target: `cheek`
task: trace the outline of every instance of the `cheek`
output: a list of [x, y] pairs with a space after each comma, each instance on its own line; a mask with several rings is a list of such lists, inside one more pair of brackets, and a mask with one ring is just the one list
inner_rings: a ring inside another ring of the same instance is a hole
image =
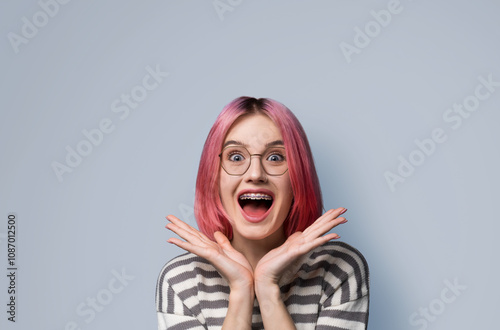
[[291, 182], [288, 175], [283, 177], [282, 177], [280, 181], [277, 185], [277, 187], [281, 193], [280, 204], [280, 208], [279, 212], [280, 216], [285, 217], [287, 216], [291, 208], [292, 203], [293, 199], [293, 194], [292, 189]]
[[285, 179], [283, 183], [283, 191], [285, 191], [285, 200], [291, 203], [291, 202], [293, 199], [293, 193], [292, 188], [291, 181], [287, 172], [287, 176], [283, 179]]
[[229, 205], [233, 199], [233, 194], [237, 185], [232, 178], [227, 175], [224, 174], [226, 173], [220, 173], [219, 184], [219, 195], [224, 208]]
[[221, 201], [223, 205], [224, 207], [226, 203], [226, 201], [227, 184], [224, 179], [220, 178], [219, 183], [219, 194]]

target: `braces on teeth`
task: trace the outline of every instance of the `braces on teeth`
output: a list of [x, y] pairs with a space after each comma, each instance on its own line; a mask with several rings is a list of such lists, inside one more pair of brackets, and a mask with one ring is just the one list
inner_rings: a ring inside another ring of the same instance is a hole
[[268, 195], [264, 194], [244, 194], [240, 196], [240, 199], [245, 200], [249, 200], [247, 199], [254, 200], [261, 200], [259, 199], [268, 200], [272, 200], [272, 197]]

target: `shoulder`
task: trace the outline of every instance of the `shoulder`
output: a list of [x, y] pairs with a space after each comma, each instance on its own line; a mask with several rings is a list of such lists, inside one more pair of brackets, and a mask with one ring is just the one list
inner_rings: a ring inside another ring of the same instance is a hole
[[210, 277], [214, 271], [218, 273], [210, 263], [204, 259], [194, 254], [188, 252], [175, 257], [165, 264], [161, 270], [158, 279], [158, 285], [168, 282], [171, 286], [192, 279], [194, 280], [198, 275]]
[[323, 265], [328, 264], [332, 266], [341, 267], [345, 272], [352, 273], [360, 272], [358, 273], [368, 274], [368, 264], [361, 252], [347, 243], [336, 241], [330, 241], [312, 250], [304, 261], [307, 264], [315, 264], [321, 261]]
[[212, 281], [220, 281], [221, 277], [217, 270], [206, 260], [198, 256], [191, 253], [185, 253], [172, 259], [163, 266], [158, 277], [156, 289], [156, 301], [158, 311], [163, 311], [169, 303], [173, 305], [177, 298], [184, 300], [194, 295], [198, 292], [199, 286]]
[[329, 289], [330, 294], [336, 291], [345, 291], [350, 292], [352, 297], [361, 297], [367, 295], [369, 291], [369, 270], [367, 261], [359, 251], [347, 243], [337, 241], [333, 242], [330, 241], [312, 251], [302, 258], [299, 271], [302, 275], [307, 277], [320, 275], [323, 279], [324, 283]]

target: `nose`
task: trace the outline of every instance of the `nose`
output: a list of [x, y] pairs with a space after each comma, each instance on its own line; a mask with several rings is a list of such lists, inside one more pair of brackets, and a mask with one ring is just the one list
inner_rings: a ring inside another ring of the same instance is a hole
[[250, 165], [246, 173], [246, 181], [253, 182], [267, 182], [267, 175], [262, 166], [261, 161], [261, 155], [259, 154], [254, 154], [250, 156], [251, 160]]

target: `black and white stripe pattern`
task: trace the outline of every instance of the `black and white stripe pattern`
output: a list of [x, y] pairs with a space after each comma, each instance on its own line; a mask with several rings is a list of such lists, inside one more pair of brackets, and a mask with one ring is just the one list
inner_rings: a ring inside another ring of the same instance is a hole
[[[298, 329], [326, 329], [345, 330], [366, 329], [368, 318], [369, 294], [369, 278], [368, 265], [360, 252], [344, 242], [328, 242], [302, 257], [289, 268], [279, 282], [283, 300]], [[224, 321], [228, 306], [229, 288], [227, 283], [213, 266], [204, 259], [189, 252], [175, 258], [165, 265], [160, 274], [157, 285], [156, 300], [159, 329], [220, 329]], [[263, 329], [263, 325], [258, 302], [255, 300], [252, 321], [252, 329]]]

